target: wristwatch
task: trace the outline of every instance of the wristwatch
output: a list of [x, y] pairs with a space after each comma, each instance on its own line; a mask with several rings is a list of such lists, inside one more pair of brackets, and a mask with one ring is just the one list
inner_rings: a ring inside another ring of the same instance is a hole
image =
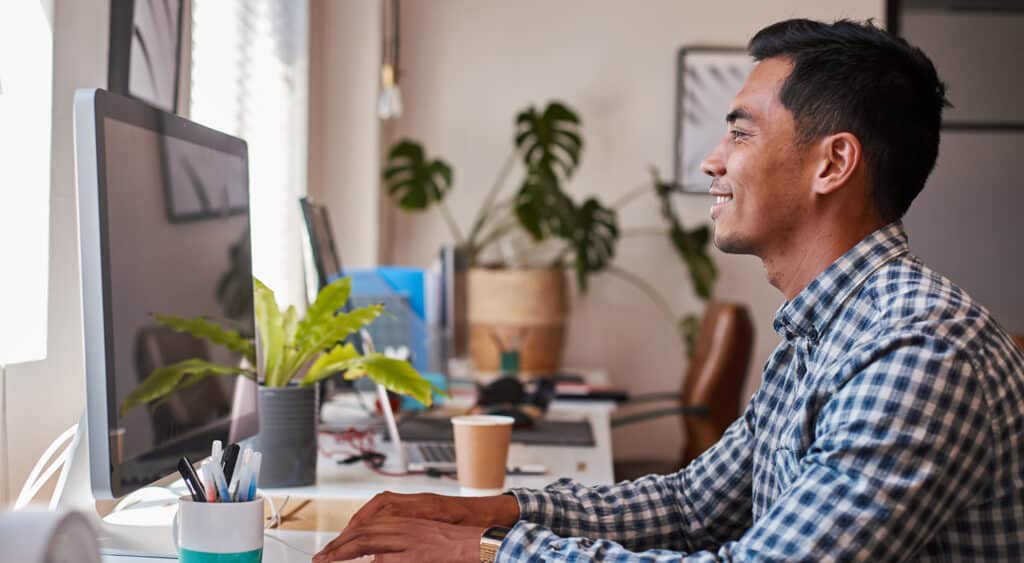
[[509, 531], [510, 528], [494, 526], [485, 530], [481, 537], [480, 544], [480, 559], [481, 563], [493, 563], [496, 559], [497, 554], [502, 543]]

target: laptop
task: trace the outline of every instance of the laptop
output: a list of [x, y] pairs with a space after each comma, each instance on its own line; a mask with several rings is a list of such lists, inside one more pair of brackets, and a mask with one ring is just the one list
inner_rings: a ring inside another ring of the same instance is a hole
[[[455, 473], [456, 469], [454, 443], [450, 441], [425, 441], [421, 442], [404, 442], [403, 446], [406, 453], [408, 471], [423, 471], [445, 473]], [[509, 448], [506, 470], [508, 475], [542, 475], [548, 472], [547, 466], [537, 463], [526, 445], [512, 443]]]

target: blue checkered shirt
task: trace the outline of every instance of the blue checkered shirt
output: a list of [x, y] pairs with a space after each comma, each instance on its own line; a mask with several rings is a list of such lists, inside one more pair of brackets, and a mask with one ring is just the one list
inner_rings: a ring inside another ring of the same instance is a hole
[[719, 442], [680, 472], [607, 486], [585, 487], [564, 478], [541, 491], [515, 489], [522, 517], [499, 548], [498, 561], [820, 561], [825, 560], [1024, 561], [1024, 355], [1002, 328], [966, 293], [910, 255], [901, 223], [894, 223], [869, 236], [837, 260], [796, 297], [780, 307], [773, 326], [784, 338], [765, 366], [762, 386]]

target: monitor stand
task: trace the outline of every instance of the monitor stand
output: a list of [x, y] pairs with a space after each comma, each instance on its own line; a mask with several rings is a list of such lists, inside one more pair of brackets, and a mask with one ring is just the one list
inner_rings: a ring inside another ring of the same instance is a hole
[[[172, 522], [176, 513], [178, 492], [169, 486], [175, 481], [177, 476], [172, 474], [151, 485], [114, 501], [98, 501], [94, 498], [91, 487], [87, 419], [82, 415], [75, 436], [70, 445], [51, 502], [51, 507], [80, 511], [88, 518], [96, 531], [103, 555], [127, 555], [168, 558], [178, 558], [172, 535]], [[181, 495], [186, 492], [182, 486]]]

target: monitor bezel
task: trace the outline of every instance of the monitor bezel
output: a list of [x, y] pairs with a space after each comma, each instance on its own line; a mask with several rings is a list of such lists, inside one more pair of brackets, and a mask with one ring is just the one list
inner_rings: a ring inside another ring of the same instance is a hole
[[[86, 394], [86, 417], [92, 491], [96, 499], [121, 497], [146, 485], [130, 486], [123, 484], [120, 465], [111, 457], [110, 444], [111, 429], [117, 429], [118, 413], [112, 364], [113, 352], [110, 269], [107, 218], [107, 195], [104, 120], [110, 119], [144, 128], [158, 134], [175, 137], [243, 158], [244, 162], [245, 186], [249, 187], [248, 150], [245, 141], [160, 110], [143, 102], [99, 89], [76, 90], [74, 105], [76, 170], [77, 174], [80, 241], [80, 254]], [[254, 412], [238, 420], [229, 415], [206, 432], [213, 439], [228, 440], [231, 429], [244, 428], [240, 437], [249, 437], [258, 427], [258, 414]], [[157, 471], [166, 475], [176, 472], [177, 461], [168, 460], [166, 469], [161, 466]], [[172, 448], [165, 444], [147, 451], [145, 455], [157, 455]]]

